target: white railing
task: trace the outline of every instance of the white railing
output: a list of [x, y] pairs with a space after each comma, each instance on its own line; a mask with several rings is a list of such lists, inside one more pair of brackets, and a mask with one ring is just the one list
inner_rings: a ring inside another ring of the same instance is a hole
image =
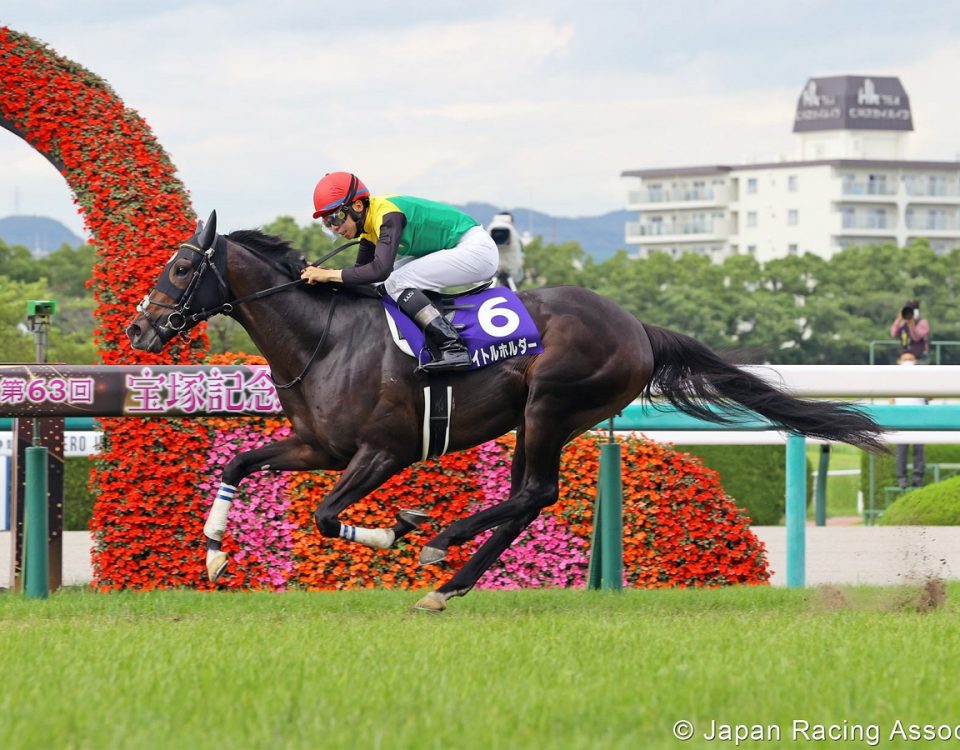
[[849, 181], [842, 182], [842, 191], [844, 195], [865, 195], [888, 196], [895, 196], [897, 192], [896, 186], [892, 186], [885, 183]]
[[689, 188], [655, 189], [642, 189], [638, 191], [631, 191], [628, 196], [631, 204], [647, 203], [689, 202], [704, 201], [712, 201], [725, 196], [726, 192], [725, 188], [705, 187]]
[[852, 216], [848, 215], [843, 215], [842, 220], [842, 228], [847, 229], [859, 229], [886, 230], [894, 228], [895, 220], [892, 216], [887, 216], [855, 215]]

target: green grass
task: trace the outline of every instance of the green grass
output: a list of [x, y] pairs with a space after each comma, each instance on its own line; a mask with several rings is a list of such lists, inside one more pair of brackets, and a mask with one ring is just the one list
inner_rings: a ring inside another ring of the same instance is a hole
[[[763, 587], [714, 590], [627, 591], [621, 594], [575, 591], [474, 592], [440, 616], [407, 612], [418, 594], [388, 591], [267, 594], [172, 592], [99, 594], [71, 589], [39, 602], [11, 594], [0, 595], [0, 748], [19, 748], [646, 748], [734, 746], [698, 737], [682, 745], [670, 735], [674, 721], [687, 718], [703, 730], [709, 722], [780, 724], [785, 732], [794, 718], [817, 722], [874, 722], [888, 728], [895, 719], [954, 724], [960, 696], [956, 675], [960, 669], [960, 586], [950, 586], [946, 603], [929, 614], [918, 614], [912, 606], [918, 592], [904, 589], [788, 590]], [[745, 742], [741, 747], [778, 745]]]

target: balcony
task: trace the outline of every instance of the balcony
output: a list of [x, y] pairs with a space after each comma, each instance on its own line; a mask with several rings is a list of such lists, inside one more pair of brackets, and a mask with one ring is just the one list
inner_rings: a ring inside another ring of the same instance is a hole
[[708, 221], [644, 222], [627, 222], [626, 227], [625, 238], [628, 243], [643, 244], [674, 242], [699, 242], [723, 239], [727, 236], [729, 229], [728, 222], [723, 220]]
[[960, 196], [960, 188], [955, 185], [921, 184], [905, 181], [904, 185], [907, 196], [914, 197], [940, 199], [954, 199], [954, 203]]
[[843, 215], [841, 223], [842, 229], [889, 231], [894, 230], [896, 222], [893, 217], [866, 215]]
[[698, 204], [703, 206], [720, 205], [729, 202], [729, 188], [708, 186], [682, 189], [645, 189], [628, 192], [628, 206], [632, 208], [652, 204], [661, 209], [669, 208], [669, 204], [675, 204], [679, 207], [689, 208]]
[[849, 199], [857, 200], [878, 201], [876, 200], [891, 201], [897, 194], [897, 186], [888, 184], [884, 182], [854, 181], [842, 181], [842, 194]]
[[907, 229], [913, 231], [926, 231], [955, 232], [960, 231], [960, 222], [955, 218], [950, 219], [946, 218], [931, 219], [915, 218], [912, 219], [908, 217], [905, 223]]

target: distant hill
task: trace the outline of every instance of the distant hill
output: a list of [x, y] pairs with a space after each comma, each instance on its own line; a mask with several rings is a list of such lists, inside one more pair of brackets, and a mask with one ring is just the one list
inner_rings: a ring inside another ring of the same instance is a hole
[[66, 244], [73, 247], [83, 244], [83, 240], [71, 232], [65, 225], [54, 219], [38, 216], [14, 215], [0, 219], [0, 238], [8, 245], [21, 245], [27, 248], [37, 257], [44, 256]]
[[[595, 261], [602, 262], [625, 247], [624, 236], [625, 224], [632, 215], [624, 210], [610, 212], [599, 216], [574, 218], [557, 217], [525, 208], [503, 209], [488, 203], [472, 202], [458, 207], [483, 225], [487, 225], [495, 214], [507, 211], [513, 215], [518, 232], [542, 237], [545, 242], [555, 244], [571, 241], [578, 242]], [[37, 256], [44, 256], [65, 244], [75, 247], [84, 242], [59, 221], [47, 217], [16, 215], [0, 218], [0, 238], [9, 245], [23, 245]]]
[[624, 239], [626, 221], [636, 216], [625, 210], [610, 212], [596, 217], [565, 218], [557, 217], [524, 208], [501, 209], [491, 204], [472, 202], [458, 207], [483, 225], [487, 225], [496, 213], [507, 212], [513, 214], [515, 226], [519, 232], [542, 237], [546, 243], [559, 244], [569, 241], [577, 241], [595, 261], [602, 262], [626, 247]]

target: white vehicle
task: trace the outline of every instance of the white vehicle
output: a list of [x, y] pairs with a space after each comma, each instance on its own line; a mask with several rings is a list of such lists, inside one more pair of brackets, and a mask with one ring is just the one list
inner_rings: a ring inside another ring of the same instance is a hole
[[498, 247], [499, 253], [499, 264], [495, 282], [498, 286], [506, 286], [516, 291], [517, 286], [523, 279], [523, 247], [519, 233], [514, 225], [512, 214], [504, 212], [495, 215], [487, 227], [488, 232]]

